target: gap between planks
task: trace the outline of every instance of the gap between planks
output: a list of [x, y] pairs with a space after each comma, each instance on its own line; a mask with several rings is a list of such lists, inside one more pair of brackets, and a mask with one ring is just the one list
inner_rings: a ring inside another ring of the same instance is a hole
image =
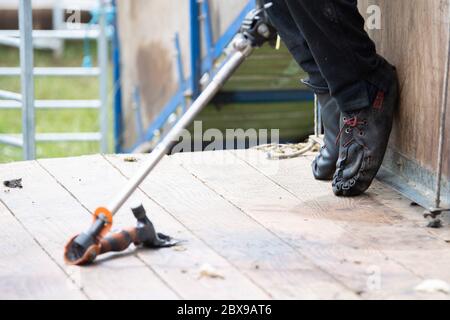
[[[125, 260], [117, 259], [111, 259], [101, 264], [85, 268], [66, 266], [63, 260], [63, 253], [64, 247], [71, 235], [85, 230], [90, 224], [90, 214], [35, 161], [2, 165], [2, 179], [23, 177], [24, 189], [15, 189], [1, 195], [2, 200], [58, 264], [87, 295], [90, 299], [149, 299], [168, 298], [177, 299], [176, 295], [170, 290], [140, 261], [134, 257]], [[63, 291], [60, 298], [64, 298]]]
[[[307, 263], [301, 255], [285, 244], [257, 223], [238, 210], [219, 195], [205, 186], [199, 179], [193, 179], [192, 175], [173, 161], [170, 157], [166, 157], [144, 182], [139, 188], [156, 202], [163, 206], [185, 225], [200, 237], [204, 238], [206, 242], [229, 261], [243, 270], [257, 282], [271, 289], [275, 298], [317, 298], [321, 299], [332, 298], [357, 298], [357, 296], [327, 274]], [[121, 157], [115, 156], [106, 157], [128, 177], [135, 173], [139, 165], [125, 163]], [[258, 269], [253, 267], [259, 262]], [[145, 158], [139, 155], [139, 159]]]
[[[34, 185], [35, 196], [33, 194], [26, 196], [25, 202], [29, 201], [33, 204], [19, 204], [13, 200], [19, 201], [20, 200], [25, 200], [19, 197], [15, 197], [3, 199], [6, 195], [1, 195], [2, 202], [13, 207], [9, 210], [12, 212], [17, 211], [14, 209], [18, 209], [17, 221], [23, 223], [22, 228], [24, 228], [37, 242], [45, 252], [58, 266], [64, 273], [64, 268], [61, 264], [59, 256], [55, 256], [55, 250], [53, 247], [55, 239], [51, 241], [41, 234], [45, 228], [51, 226], [44, 222], [40, 221], [41, 227], [34, 227], [30, 224], [30, 220], [36, 219], [36, 216], [29, 216], [29, 211], [35, 210], [37, 206], [34, 205], [33, 199], [36, 200], [38, 205], [42, 203], [42, 207], [38, 215], [44, 220], [48, 219], [53, 220], [54, 218], [57, 225], [57, 229], [64, 229], [68, 226], [63, 226], [60, 216], [53, 216], [45, 214], [45, 210], [55, 210], [55, 212], [63, 207], [60, 200], [56, 202], [56, 207], [49, 205], [51, 202], [51, 197], [44, 196], [45, 201], [43, 203], [41, 198], [36, 195], [44, 195], [44, 191], [36, 189]], [[382, 238], [380, 243], [374, 242], [374, 246], [375, 250], [379, 250], [382, 254], [395, 260], [399, 265], [404, 267], [406, 271], [413, 273], [420, 278], [423, 278], [429, 275], [434, 275], [441, 270], [446, 276], [447, 272], [445, 269], [440, 269], [444, 264], [448, 264], [450, 260], [449, 256], [445, 253], [448, 246], [443, 246], [444, 241], [436, 242], [432, 242], [437, 239], [430, 239], [428, 235], [435, 236], [435, 234], [431, 232], [421, 230], [420, 232], [415, 232], [412, 236], [416, 236], [420, 235], [425, 244], [423, 248], [417, 248], [422, 250], [421, 251], [430, 249], [431, 246], [438, 244], [436, 247], [439, 249], [437, 253], [442, 252], [439, 250], [446, 250], [441, 255], [436, 257], [437, 261], [429, 256], [427, 261], [421, 261], [419, 265], [419, 272], [416, 266], [409, 267], [409, 264], [415, 261], [409, 254], [416, 254], [415, 250], [405, 254], [407, 255], [400, 255], [395, 252], [389, 252], [381, 246], [381, 251], [378, 246], [383, 245], [390, 244], [393, 239], [385, 238], [387, 237]], [[196, 171], [204, 169], [189, 163], [179, 163], [177, 166], [204, 186], [205, 192], [208, 190], [213, 191], [215, 195], [239, 210], [244, 214], [269, 232], [274, 234], [278, 239], [291, 246], [291, 241], [286, 241], [293, 235], [289, 232], [285, 235], [275, 228], [275, 232], [267, 223], [267, 220], [261, 219], [255, 215], [255, 208], [248, 204], [243, 207], [239, 206], [239, 198], [236, 198], [236, 194], [234, 191], [228, 194], [233, 197], [226, 197], [227, 193], [221, 192], [222, 190], [218, 188], [217, 179], [210, 179], [210, 175], [217, 171], [211, 169], [205, 170], [206, 174], [206, 179], [204, 174], [197, 175]], [[375, 219], [377, 224], [377, 226], [382, 223], [391, 223], [397, 228], [399, 232], [402, 232], [400, 237], [404, 235], [406, 239], [409, 236], [405, 233], [412, 230], [407, 228], [401, 229], [394, 224], [398, 222], [398, 216], [406, 207], [405, 203], [399, 204], [398, 202], [394, 197], [388, 198], [388, 200], [370, 195], [364, 200], [359, 200], [355, 203], [348, 203], [354, 200], [342, 200], [345, 205], [354, 208], [361, 204], [363, 208], [368, 207], [368, 202], [381, 204], [383, 206], [394, 210], [394, 214], [387, 213], [385, 209], [381, 210], [381, 214], [376, 215]], [[278, 175], [272, 176], [266, 172], [264, 167], [256, 166], [245, 159], [240, 159], [244, 153], [240, 152], [233, 152], [232, 156], [237, 159], [255, 172], [246, 172], [252, 175], [256, 173], [260, 176], [264, 177], [267, 181], [264, 184], [268, 183], [267, 190], [273, 190], [274, 188], [269, 186], [272, 184], [284, 190], [289, 196], [304, 202], [312, 200], [304, 197], [298, 193], [298, 191], [294, 190], [295, 184], [286, 185], [277, 180], [286, 176]], [[153, 205], [159, 206], [159, 211], [165, 214], [169, 214], [185, 229], [195, 238], [201, 242], [212, 251], [218, 246], [216, 242], [213, 246], [209, 245], [207, 240], [203, 239], [208, 232], [202, 230], [200, 236], [196, 237], [199, 232], [192, 224], [188, 225], [185, 220], [182, 220], [183, 216], [180, 213], [172, 214], [173, 208], [168, 208], [168, 200], [158, 193], [159, 198], [165, 201], [164, 205], [155, 202]], [[353, 224], [345, 220], [339, 220], [333, 223], [342, 228], [347, 232], [353, 232], [353, 236], [361, 237], [362, 239], [369, 240], [363, 232], [370, 231], [371, 226], [370, 222], [360, 221], [361, 217], [361, 211], [356, 211], [356, 215], [352, 218], [356, 218], [356, 224], [361, 227], [363, 231], [352, 227]], [[57, 190], [56, 194], [53, 195], [57, 197], [60, 196], [64, 199], [76, 199], [79, 211], [86, 211], [90, 212], [92, 209], [92, 205], [87, 205], [85, 201], [80, 201], [75, 193], [64, 187], [65, 192], [64, 196], [61, 192], [61, 188], [63, 188], [63, 184], [46, 170], [45, 174], [50, 176], [57, 186], [58, 187], [53, 186], [46, 192]], [[30, 172], [38, 173], [38, 180], [44, 180], [48, 179], [32, 165], [28, 163], [23, 163], [19, 166], [23, 166], [27, 173], [26, 177], [31, 179], [33, 175]], [[124, 168], [116, 168], [117, 161], [114, 161], [115, 157], [109, 157], [105, 159], [102, 158], [104, 162], [110, 166], [112, 165], [115, 171], [125, 176], [129, 176], [130, 170], [126, 171]], [[322, 217], [320, 215], [330, 207], [324, 206], [316, 203], [313, 208], [314, 208], [318, 211], [316, 212], [309, 211], [308, 214], [313, 214], [311, 218], [321, 218], [325, 221], [327, 217], [326, 215]], [[104, 172], [102, 171], [91, 177], [87, 176], [88, 181], [92, 186], [96, 186], [102, 179], [102, 175], [109, 175], [108, 169]], [[147, 182], [141, 187], [142, 195], [146, 198], [152, 198], [154, 187], [149, 185], [153, 182]], [[317, 265], [317, 257], [307, 252], [307, 255], [312, 262], [320, 268], [327, 270], [327, 274], [329, 274], [333, 277], [335, 276], [331, 270], [323, 267], [323, 264], [319, 263]], [[412, 220], [407, 219], [402, 222], [407, 227], [417, 227], [418, 223], [418, 220], [410, 219]], [[69, 159], [65, 160], [60, 160], [59, 161], [70, 162], [72, 165], [68, 165], [65, 170], [68, 172], [64, 174], [70, 174], [70, 169], [76, 167], [77, 159], [76, 157], [71, 163]], [[142, 257], [139, 252], [136, 258], [145, 265], [146, 269], [151, 268], [150, 263], [146, 263], [146, 258]], [[15, 173], [19, 165], [8, 165], [5, 167], [11, 169], [12, 173], [7, 173], [13, 177], [17, 176]], [[102, 190], [109, 196], [114, 195], [117, 191], [114, 186], [108, 186], [109, 190]], [[188, 159], [190, 155], [179, 155], [171, 158], [176, 159], [177, 162]], [[225, 254], [219, 253], [216, 254], [226, 259], [228, 263], [232, 263], [226, 258], [234, 255], [229, 251]], [[81, 232], [79, 228], [80, 223], [69, 223], [72, 227], [68, 229], [74, 229]], [[248, 270], [243, 270], [245, 277], [252, 278], [252, 283], [256, 283], [261, 280], [254, 281], [252, 276], [248, 275]], [[179, 187], [174, 194], [182, 195], [182, 187]], [[320, 188], [315, 190], [321, 195], [325, 194], [324, 189]], [[295, 173], [303, 177], [306, 172], [301, 171]], [[68, 201], [69, 207], [73, 209], [75, 208], [71, 201]], [[299, 247], [295, 245], [291, 247], [297, 251], [301, 250]], [[115, 259], [105, 261], [107, 265], [116, 260]], [[221, 168], [221, 170], [227, 170], [227, 166], [223, 167], [217, 166], [217, 168]], [[158, 181], [157, 184], [161, 187], [164, 181]], [[164, 221], [163, 217], [160, 213], [156, 215]], [[164, 267], [160, 267], [160, 272], [164, 274]], [[43, 169], [42, 162], [39, 162], [40, 169]], [[151, 253], [147, 258], [155, 258]], [[94, 298], [99, 296], [99, 293], [94, 293]], [[404, 240], [400, 239], [401, 244], [406, 244]], [[169, 182], [170, 186], [174, 186], [173, 182]], [[92, 285], [87, 291], [94, 289]], [[103, 262], [97, 267], [102, 268]], [[48, 160], [49, 163], [53, 161], [58, 161], [58, 160]], [[149, 270], [154, 272], [157, 276], [156, 270]], [[70, 195], [70, 198], [67, 197], [67, 191]], [[234, 270], [239, 268], [233, 265]], [[239, 188], [239, 186], [231, 185], [233, 187]], [[171, 162], [165, 159], [165, 163]], [[97, 199], [95, 199], [96, 205], [98, 205]], [[345, 219], [350, 217], [344, 215]], [[219, 176], [224, 173], [219, 172]], [[223, 180], [227, 183], [227, 178]], [[378, 188], [374, 190], [378, 193]], [[318, 212], [320, 216], [315, 216]], [[129, 213], [125, 216], [130, 217]], [[270, 197], [273, 195], [269, 194], [267, 195]], [[299, 252], [300, 254], [304, 254], [304, 252]], [[123, 173], [125, 170], [128, 174]], [[84, 227], [86, 227], [85, 223], [83, 222]], [[73, 277], [71, 276], [72, 281], [74, 281]], [[163, 279], [159, 280], [164, 283]], [[261, 181], [257, 177], [256, 180]], [[76, 181], [72, 181], [72, 183], [76, 183]], [[17, 194], [14, 190], [13, 194]], [[128, 221], [132, 222], [132, 218]], [[275, 226], [280, 227], [276, 223]], [[389, 232], [389, 229], [384, 230]], [[161, 262], [161, 265], [166, 264]], [[166, 190], [170, 192], [172, 190]], [[66, 232], [60, 232], [63, 234]], [[307, 235], [308, 238], [311, 235]], [[97, 283], [101, 286], [101, 283]], [[104, 294], [100, 294], [101, 297]], [[122, 258], [116, 259], [121, 260]], [[295, 236], [293, 238], [295, 241]]]
[[[362, 240], [345, 230], [339, 224], [320, 216], [322, 211], [321, 204], [313, 203], [315, 206], [307, 212], [311, 215], [311, 220], [316, 227], [312, 229], [304, 222], [296, 218], [292, 211], [299, 200], [304, 202], [301, 210], [308, 209], [304, 205], [306, 199], [299, 199], [298, 195], [293, 197], [292, 192], [288, 192], [253, 167], [228, 152], [220, 153], [211, 153], [183, 154], [174, 155], [182, 166], [218, 193], [221, 194], [235, 205], [255, 219], [262, 222], [270, 230], [276, 230], [280, 238], [294, 245], [298, 250], [306, 251], [315, 262], [329, 269], [330, 273], [336, 272], [345, 269], [344, 265], [337, 269], [332, 268], [333, 262], [329, 261], [330, 265], [323, 264], [321, 260], [325, 261], [336, 252], [329, 250], [333, 247], [333, 243], [324, 246], [322, 255], [315, 256], [315, 252], [308, 252], [308, 243], [313, 240], [326, 242], [332, 240], [334, 235], [342, 243], [333, 249], [344, 249], [345, 251], [332, 258], [336, 259], [341, 255], [349, 254], [349, 256], [366, 254], [362, 257], [369, 263], [377, 262], [388, 271], [389, 280], [397, 279], [396, 283], [391, 281], [389, 289], [383, 293], [393, 296], [406, 298], [414, 296], [413, 288], [421, 279], [398, 263], [390, 260], [383, 261], [386, 256], [382, 251], [372, 247], [363, 238]], [[359, 269], [352, 266], [348, 271], [348, 281], [352, 282], [352, 273], [356, 278]], [[230, 179], [243, 177], [243, 182], [231, 188], [227, 188], [231, 183]], [[284, 200], [289, 199], [288, 203], [281, 204], [276, 208], [272, 206], [280, 202], [275, 197], [278, 193]], [[308, 183], [310, 171], [307, 176], [305, 172], [296, 172], [294, 176], [302, 177]], [[282, 219], [273, 219], [273, 215], [277, 210], [285, 213]], [[254, 202], [260, 192], [264, 192], [267, 199], [259, 199], [261, 203]], [[298, 224], [298, 230], [294, 231], [289, 224], [289, 219]], [[351, 242], [355, 240], [366, 249], [362, 250]], [[251, 199], [243, 200], [242, 193], [246, 192]], [[356, 218], [361, 218], [361, 207], [359, 213], [356, 209]], [[323, 195], [324, 191], [315, 189], [319, 192], [313, 196]], [[259, 188], [258, 193], [251, 193], [252, 188]], [[305, 248], [294, 244], [306, 242]], [[292, 170], [286, 174], [293, 180]], [[307, 237], [307, 239], [298, 238], [299, 234]], [[319, 231], [330, 234], [324, 237]], [[267, 165], [267, 160], [262, 160], [261, 164]], [[332, 195], [327, 191], [326, 195], [331, 199]], [[229, 164], [234, 161], [230, 157], [235, 158], [235, 163]], [[308, 170], [309, 166], [305, 166], [304, 170]], [[401, 285], [397, 289], [398, 281]], [[218, 165], [221, 161], [226, 163]], [[321, 221], [315, 221], [318, 217]], [[441, 298], [442, 294], [436, 296]]]
[[[189, 240], [189, 249], [181, 252], [174, 249], [166, 249], [154, 251], [140, 250], [136, 253], [139, 258], [146, 262], [163, 281], [169, 284], [173, 290], [182, 297], [188, 299], [242, 299], [250, 296], [260, 299], [266, 299], [270, 296], [254, 284], [223, 258], [196, 238], [189, 230], [175, 220], [165, 209], [138, 190], [129, 200], [117, 214], [116, 225], [127, 226], [137, 224], [129, 209], [133, 203], [142, 202], [147, 209], [151, 218], [156, 217], [156, 227], [160, 224], [164, 226], [163, 232], [167, 230], [176, 237]], [[55, 160], [46, 160], [41, 163], [83, 203], [89, 210], [93, 210], [97, 206], [109, 201], [123, 186], [127, 179], [114, 167], [101, 156], [80, 157], [71, 161], [67, 160], [64, 164], [60, 164]], [[224, 281], [215, 279], [199, 278], [199, 270], [205, 260], [220, 267], [225, 277]], [[76, 163], [79, 171], [68, 170]], [[102, 189], [97, 189], [98, 181], [102, 181]], [[81, 180], [72, 178], [73, 176], [82, 177]]]
[[[95, 208], [89, 209], [87, 205], [77, 197], [78, 196], [74, 193], [63, 183], [53, 174], [52, 170], [45, 166], [46, 160], [39, 160], [38, 163], [42, 169], [43, 169], [70, 195], [73, 199], [77, 201], [80, 206], [87, 212], [91, 215]], [[171, 290], [176, 296], [176, 298], [181, 299], [181, 296], [162, 278], [158, 274], [146, 261], [142, 259], [137, 255], [133, 254], [132, 250], [128, 250], [120, 254], [123, 258], [126, 255], [130, 255], [134, 259], [139, 261], [160, 280], [160, 282], [167, 286], [167, 288]], [[114, 258], [120, 255], [115, 253], [110, 253], [102, 257], [97, 258], [97, 261], [105, 260], [105, 256], [109, 258]], [[57, 159], [57, 161], [61, 161], [61, 159]], [[81, 232], [85, 230], [80, 230]]]
[[[311, 180], [315, 187], [316, 191], [323, 193], [328, 192], [333, 204], [343, 207], [350, 205], [350, 209], [360, 205], [370, 209], [365, 215], [371, 215], [370, 220], [380, 224], [385, 223], [387, 227], [376, 227], [387, 233], [395, 233], [399, 240], [398, 245], [408, 243], [410, 251], [411, 246], [418, 251], [421, 246], [420, 254], [425, 255], [423, 261], [409, 260], [408, 253], [404, 254], [388, 245], [380, 250], [385, 255], [422, 279], [437, 277], [450, 278], [450, 273], [441, 267], [450, 261], [449, 247], [441, 235], [425, 227], [424, 219], [418, 220], [422, 216], [419, 208], [411, 207], [403, 197], [395, 191], [376, 180], [366, 194], [358, 198], [344, 198], [334, 197], [329, 190], [331, 190], [330, 183]], [[295, 184], [289, 184], [290, 179], [285, 179], [282, 174], [272, 176], [259, 167], [255, 163], [254, 151], [232, 151], [233, 155], [243, 161], [301, 201], [306, 200]], [[352, 223], [341, 224], [346, 229], [371, 243], [383, 242], [377, 239], [383, 234], [378, 230], [374, 230], [371, 224], [363, 221], [356, 221], [357, 228], [351, 228]], [[301, 175], [306, 175], [310, 169], [309, 165], [312, 160], [302, 156], [296, 160], [290, 161], [290, 169], [295, 170]], [[350, 218], [356, 217], [351, 211]], [[441, 265], [435, 262], [441, 259]], [[372, 237], [374, 233], [379, 237]], [[367, 203], [373, 203], [369, 207]], [[433, 261], [432, 264], [425, 261]], [[376, 245], [372, 248], [377, 249]]]
[[66, 272], [51, 256], [39, 242], [0, 199], [0, 227], [1, 231], [0, 238], [1, 247], [0, 254], [0, 299], [59, 299], [63, 298], [80, 300], [89, 299], [85, 292], [76, 285]]

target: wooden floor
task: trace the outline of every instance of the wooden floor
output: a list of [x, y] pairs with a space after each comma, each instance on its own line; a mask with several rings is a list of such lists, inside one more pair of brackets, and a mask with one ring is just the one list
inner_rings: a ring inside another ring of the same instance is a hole
[[[69, 237], [86, 229], [91, 223], [90, 212], [110, 199], [143, 162], [145, 156], [137, 156], [137, 162], [126, 162], [123, 156], [95, 156], [16, 163], [0, 166], [0, 181], [22, 177], [24, 189], [0, 189], [0, 298], [7, 299], [223, 299], [413, 299], [449, 298], [445, 293], [424, 293], [414, 289], [426, 279], [450, 280], [450, 230], [446, 228], [436, 230], [428, 229], [420, 208], [416, 207], [393, 191], [377, 182], [366, 196], [353, 199], [334, 198], [329, 184], [313, 180], [310, 171], [311, 156], [281, 161], [268, 161], [260, 151], [228, 152], [182, 154], [166, 158], [130, 201], [142, 201], [158, 230], [184, 241], [179, 247], [155, 251], [130, 249], [126, 254], [103, 256], [91, 267], [67, 267], [63, 261], [63, 248]], [[114, 221], [117, 229], [135, 224], [127, 204]]]

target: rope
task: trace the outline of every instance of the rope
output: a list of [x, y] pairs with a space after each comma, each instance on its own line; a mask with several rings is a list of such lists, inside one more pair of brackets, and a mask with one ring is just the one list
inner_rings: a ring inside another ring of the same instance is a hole
[[261, 151], [266, 153], [267, 159], [272, 160], [283, 160], [296, 158], [306, 154], [308, 152], [317, 152], [320, 147], [318, 143], [311, 139], [307, 143], [291, 144], [268, 144], [255, 147], [253, 149]]

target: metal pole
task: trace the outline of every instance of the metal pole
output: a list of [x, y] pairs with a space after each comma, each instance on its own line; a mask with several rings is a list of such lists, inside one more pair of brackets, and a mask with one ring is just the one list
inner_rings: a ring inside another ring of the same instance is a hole
[[20, 40], [16, 38], [13, 37], [3, 36], [0, 35], [0, 45], [4, 45], [13, 47], [18, 48], [20, 48]]
[[20, 102], [22, 101], [22, 96], [19, 94], [12, 92], [8, 91], [0, 90], [0, 99], [17, 101]]
[[437, 173], [436, 185], [435, 206], [435, 210], [439, 211], [441, 204], [441, 189], [442, 183], [443, 169], [444, 149], [445, 137], [446, 117], [448, 106], [448, 99], [450, 63], [450, 25], [448, 29], [447, 51], [443, 88], [442, 99], [442, 103], [440, 113], [439, 137], [438, 150]]
[[190, 51], [191, 59], [191, 81], [192, 99], [195, 100], [198, 96], [201, 90], [200, 86], [201, 70], [201, 53], [200, 30], [200, 21], [198, 0], [190, 0], [190, 37], [191, 53]]
[[[50, 39], [73, 40], [78, 40], [91, 39], [93, 40], [98, 38], [99, 32], [96, 26], [89, 26], [89, 30], [86, 26], [84, 29], [80, 30], [37, 30], [33, 31], [33, 39]], [[12, 37], [16, 38], [20, 37], [20, 31], [16, 30], [0, 30], [0, 37]]]
[[106, 0], [100, 0], [100, 9], [99, 24], [100, 32], [98, 40], [98, 60], [100, 71], [99, 81], [100, 85], [100, 97], [101, 103], [100, 116], [100, 120], [101, 144], [100, 148], [102, 153], [107, 153], [109, 148], [108, 147], [108, 77], [108, 39], [107, 32], [106, 9]]
[[[184, 71], [182, 57], [181, 47], [178, 33], [175, 34], [175, 40], [174, 38], [176, 52], [177, 68], [178, 74], [179, 88], [183, 93], [185, 96], [186, 90], [186, 85]], [[183, 114], [187, 109], [187, 105], [186, 100], [183, 96], [182, 103]]]
[[253, 48], [247, 40], [237, 37], [231, 45], [235, 48], [235, 52], [230, 57], [218, 73], [214, 77], [211, 82], [193, 103], [183, 116], [151, 154], [149, 158], [137, 174], [125, 186], [119, 195], [111, 202], [107, 208], [113, 215], [118, 211], [130, 196], [139, 186], [148, 175], [156, 166], [163, 157], [167, 154], [174, 142], [178, 141], [180, 135], [184, 129], [190, 125], [195, 118], [211, 100], [223, 86], [229, 78], [253, 51]]
[[33, 58], [33, 45], [32, 30], [33, 26], [32, 11], [32, 5], [31, 0], [20, 0], [19, 14], [20, 36], [20, 57], [21, 69], [22, 115], [23, 149], [23, 156], [25, 160], [33, 160], [36, 158], [35, 135], [35, 119], [34, 96], [34, 82], [33, 67], [34, 63]]
[[[64, 28], [65, 16], [65, 10], [62, 6], [61, 2], [59, 1], [55, 1], [53, 5], [53, 12], [52, 16], [53, 20], [53, 29], [57, 31], [61, 30]], [[64, 40], [62, 39], [55, 39], [56, 42], [57, 40], [57, 45], [54, 51], [55, 56], [60, 57], [62, 57], [64, 50]]]
[[[34, 70], [34, 76], [37, 77], [98, 77], [100, 74], [100, 68], [74, 67], [35, 67]], [[21, 76], [21, 68], [9, 67], [0, 67], [0, 76], [9, 77]]]
[[202, 0], [201, 7], [201, 16], [203, 24], [205, 41], [204, 41], [206, 49], [207, 70], [210, 71], [213, 69], [214, 61], [214, 46], [213, 33], [210, 10], [209, 0]]
[[117, 13], [117, 7], [116, 0], [113, 0], [112, 4], [114, 12], [114, 18], [113, 22], [114, 26], [113, 43], [113, 55], [112, 62], [113, 60], [114, 86], [114, 132], [115, 150], [117, 153], [121, 153], [123, 140], [122, 138], [123, 124], [122, 96], [121, 73], [121, 61], [120, 42], [118, 26]]

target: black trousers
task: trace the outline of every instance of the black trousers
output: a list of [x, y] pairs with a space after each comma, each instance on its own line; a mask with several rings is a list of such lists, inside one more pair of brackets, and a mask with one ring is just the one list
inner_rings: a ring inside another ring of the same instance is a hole
[[310, 75], [306, 82], [316, 93], [330, 92], [337, 102], [342, 111], [349, 111], [361, 109], [370, 105], [378, 89], [384, 89], [384, 84], [388, 81], [384, 77], [383, 67], [388, 63], [377, 54], [375, 45], [364, 29], [365, 22], [357, 7], [357, 0], [265, 0], [267, 4], [272, 1], [273, 5], [268, 11], [269, 18], [298, 64]]

